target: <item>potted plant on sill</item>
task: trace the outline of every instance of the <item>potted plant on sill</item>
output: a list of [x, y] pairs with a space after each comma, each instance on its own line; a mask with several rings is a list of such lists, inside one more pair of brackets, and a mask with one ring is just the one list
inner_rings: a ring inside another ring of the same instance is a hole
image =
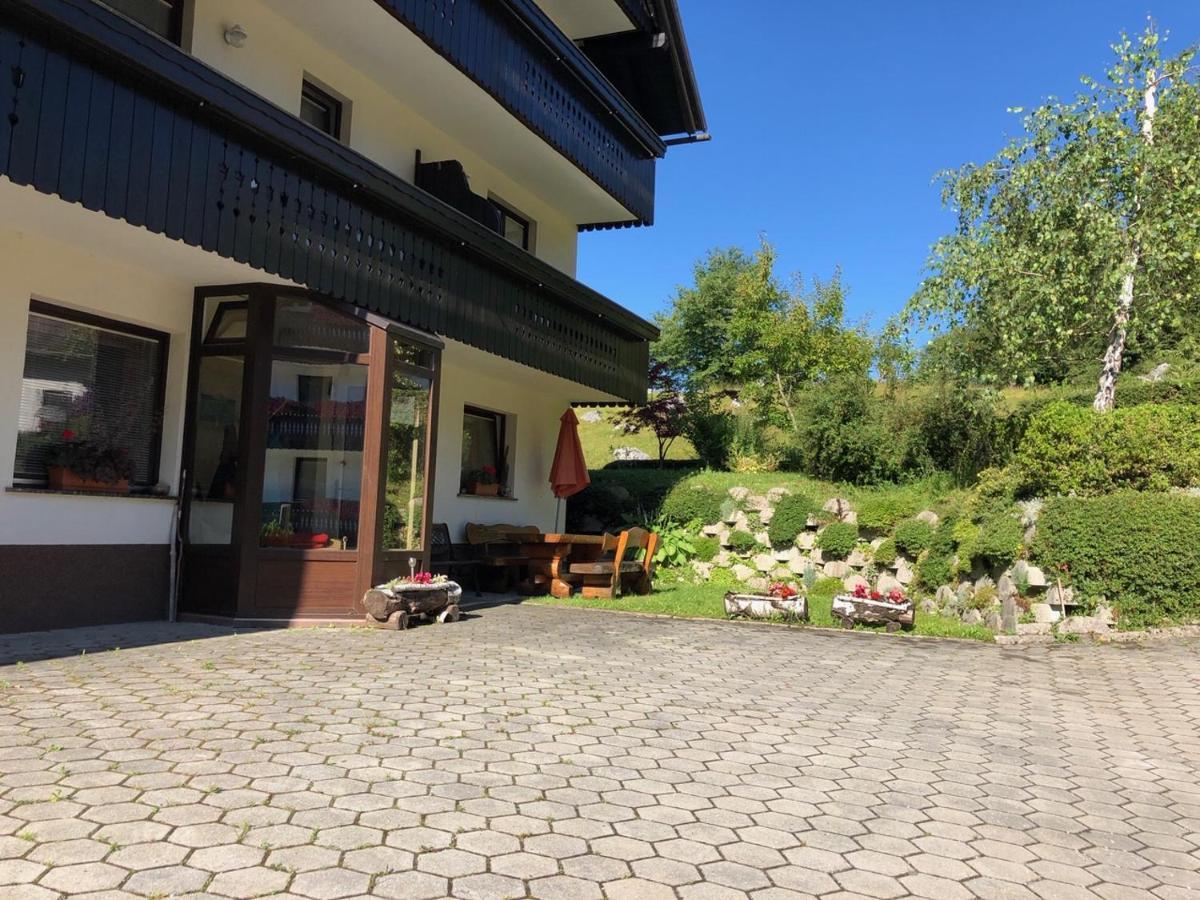
[[128, 493], [133, 472], [132, 465], [124, 449], [101, 441], [81, 438], [72, 430], [66, 429], [61, 434], [61, 441], [48, 448], [45, 459], [49, 486], [56, 490], [114, 493]]
[[776, 582], [770, 585], [766, 594], [729, 592], [725, 595], [724, 602], [726, 613], [731, 618], [772, 618], [779, 617], [807, 621], [809, 617], [807, 598], [794, 583]]
[[898, 588], [894, 588], [885, 594], [877, 590], [869, 590], [866, 585], [859, 583], [852, 594], [842, 594], [835, 596], [832, 602], [832, 613], [835, 619], [839, 620], [843, 628], [852, 629], [856, 623], [873, 624], [884, 624], [890, 633], [901, 629], [910, 630], [915, 626], [915, 602]]
[[498, 496], [500, 492], [500, 485], [497, 467], [487, 465], [471, 472], [469, 476], [469, 482], [471, 486], [471, 493], [480, 496]]

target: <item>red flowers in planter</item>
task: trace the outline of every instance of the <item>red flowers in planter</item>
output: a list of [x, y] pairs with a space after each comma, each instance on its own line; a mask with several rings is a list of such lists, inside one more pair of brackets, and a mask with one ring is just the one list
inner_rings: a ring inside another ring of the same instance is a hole
[[871, 590], [864, 583], [859, 583], [854, 587], [853, 596], [857, 599], [867, 599], [880, 602], [885, 601], [897, 605], [903, 605], [907, 603], [907, 599], [902, 590], [898, 588], [893, 588], [885, 595], [877, 590]]
[[61, 434], [62, 441], [74, 441], [77, 435], [75, 431], [71, 429], [64, 429]]
[[789, 584], [781, 582], [775, 582], [770, 585], [768, 589], [769, 596], [786, 600], [794, 598], [798, 596], [798, 590], [793, 586]]

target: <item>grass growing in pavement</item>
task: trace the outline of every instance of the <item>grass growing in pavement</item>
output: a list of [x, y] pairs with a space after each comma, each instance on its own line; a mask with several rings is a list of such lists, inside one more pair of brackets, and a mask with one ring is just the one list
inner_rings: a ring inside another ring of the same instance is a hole
[[[539, 605], [582, 608], [594, 608], [692, 618], [726, 618], [722, 599], [729, 586], [712, 583], [695, 585], [672, 582], [664, 582], [656, 586], [655, 592], [649, 596], [630, 595], [615, 599], [584, 598], [579, 596], [563, 599], [543, 597], [527, 601]], [[965, 624], [956, 619], [918, 613], [914, 632], [896, 632], [900, 635], [911, 633], [930, 636], [989, 641], [994, 640], [994, 633], [985, 627]], [[838, 579], [820, 579], [809, 592], [810, 625], [829, 628], [840, 627], [833, 619], [831, 611], [832, 599], [843, 587]], [[857, 629], [883, 631], [882, 626], [861, 626]]]

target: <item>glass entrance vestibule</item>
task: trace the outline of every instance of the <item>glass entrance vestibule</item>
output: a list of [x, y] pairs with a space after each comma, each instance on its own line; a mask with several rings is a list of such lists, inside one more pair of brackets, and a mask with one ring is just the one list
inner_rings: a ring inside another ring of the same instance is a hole
[[361, 616], [360, 598], [369, 587], [427, 562], [440, 345], [439, 339], [362, 310], [289, 286], [256, 284], [197, 288], [193, 322], [184, 448], [180, 611], [182, 615], [278, 620]]

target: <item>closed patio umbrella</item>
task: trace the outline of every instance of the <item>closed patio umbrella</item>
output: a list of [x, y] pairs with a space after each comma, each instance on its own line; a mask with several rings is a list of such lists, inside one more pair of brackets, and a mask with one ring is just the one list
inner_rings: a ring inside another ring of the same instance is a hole
[[553, 493], [557, 499], [555, 529], [558, 530], [558, 509], [562, 499], [572, 496], [587, 487], [590, 480], [578, 433], [578, 420], [573, 410], [568, 408], [560, 418], [560, 429], [549, 480]]

